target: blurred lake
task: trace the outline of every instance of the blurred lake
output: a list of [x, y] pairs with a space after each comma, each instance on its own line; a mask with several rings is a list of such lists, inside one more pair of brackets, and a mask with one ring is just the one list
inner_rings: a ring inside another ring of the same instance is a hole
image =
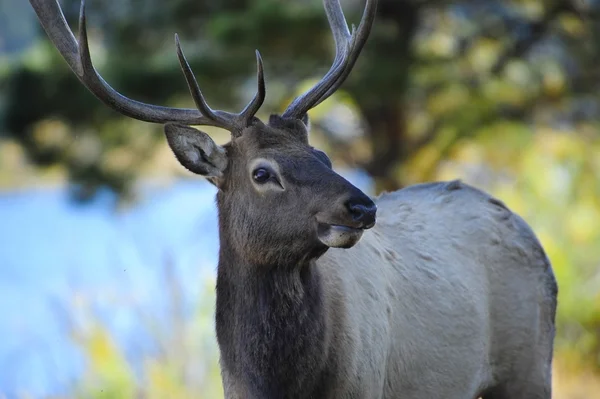
[[[168, 320], [169, 307], [165, 307], [165, 263], [171, 265], [177, 279], [184, 308], [199, 298], [203, 278], [214, 278], [218, 253], [218, 234], [214, 187], [203, 180], [185, 180], [162, 186], [147, 186], [140, 189], [138, 203], [123, 210], [116, 209], [116, 196], [109, 192], [102, 192], [90, 203], [83, 204], [72, 201], [67, 188], [39, 189], [0, 193], [0, 332], [0, 392], [11, 398], [25, 392], [36, 397], [66, 393], [85, 367], [74, 343], [70, 326], [78, 321], [71, 308], [82, 301], [92, 301], [91, 306], [116, 335], [127, 354], [134, 358], [142, 352], [152, 350], [151, 343], [144, 340], [144, 329], [137, 325], [139, 312]], [[372, 184], [368, 176], [359, 171], [342, 171], [342, 175], [366, 192], [372, 192]]]

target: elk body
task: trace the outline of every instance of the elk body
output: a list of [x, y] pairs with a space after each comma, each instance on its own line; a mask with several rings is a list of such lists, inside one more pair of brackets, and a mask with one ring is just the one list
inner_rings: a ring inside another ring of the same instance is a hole
[[[161, 107], [138, 102], [118, 94], [94, 71], [87, 46], [84, 6], [81, 11], [79, 41], [71, 33], [55, 0], [30, 0], [46, 32], [83, 84], [102, 101], [123, 114], [144, 121], [164, 123], [167, 140], [178, 160], [189, 170], [208, 178], [218, 189], [220, 249], [217, 282], [216, 326], [226, 398], [365, 398], [528, 399], [551, 398], [551, 369], [557, 289], [551, 266], [536, 237], [524, 221], [497, 199], [458, 181], [417, 185], [372, 199], [334, 172], [327, 156], [309, 145], [306, 112], [332, 94], [349, 74], [367, 38], [375, 13], [375, 0], [368, 1], [359, 27], [350, 33], [338, 1], [323, 1], [336, 43], [336, 58], [330, 70], [317, 85], [294, 101], [282, 115], [273, 115], [266, 124], [254, 116], [265, 98], [262, 62], [257, 52], [258, 94], [240, 114], [213, 110], [207, 105], [177, 41], [177, 54], [198, 110]], [[208, 135], [188, 125], [212, 125], [230, 130], [233, 139], [221, 148]]]

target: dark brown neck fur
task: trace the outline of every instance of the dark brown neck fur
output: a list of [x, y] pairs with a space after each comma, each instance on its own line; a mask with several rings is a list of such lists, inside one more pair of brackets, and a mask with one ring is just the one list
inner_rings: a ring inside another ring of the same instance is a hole
[[234, 253], [226, 237], [221, 234], [221, 246], [218, 270], [216, 322], [217, 336], [221, 352], [221, 363], [237, 386], [244, 386], [246, 397], [266, 399], [271, 398], [321, 398], [325, 392], [326, 371], [331, 339], [331, 328], [327, 324], [327, 313], [324, 299], [322, 281], [313, 261], [297, 265], [273, 265], [269, 268], [248, 264]]

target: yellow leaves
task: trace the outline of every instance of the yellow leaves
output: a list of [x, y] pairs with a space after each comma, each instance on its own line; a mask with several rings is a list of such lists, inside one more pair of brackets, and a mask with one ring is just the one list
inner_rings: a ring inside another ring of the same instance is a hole
[[397, 176], [401, 177], [400, 180], [408, 184], [415, 184], [432, 179], [447, 150], [455, 140], [456, 134], [456, 130], [451, 128], [446, 128], [438, 131], [434, 139], [428, 144], [424, 146], [402, 165], [400, 165], [398, 171], [396, 172]]
[[467, 59], [472, 69], [478, 73], [487, 73], [497, 61], [501, 46], [498, 41], [486, 38], [478, 38], [471, 47], [467, 55]]
[[558, 20], [563, 30], [573, 37], [583, 37], [586, 33], [586, 29], [583, 19], [571, 13], [563, 13]]
[[439, 33], [433, 35], [432, 39], [430, 42], [429, 51], [430, 49], [432, 55], [439, 57], [449, 57], [455, 54], [457, 46], [457, 42], [456, 38], [452, 35], [439, 32]]
[[539, 19], [543, 17], [544, 13], [544, 3], [539, 1], [533, 0], [516, 0], [515, 3], [519, 5], [519, 10], [529, 19]]
[[510, 83], [519, 85], [523, 86], [526, 85], [530, 85], [533, 79], [533, 74], [531, 69], [528, 64], [521, 60], [512, 60], [506, 63], [504, 71], [506, 77]]
[[115, 343], [109, 335], [106, 330], [95, 328], [89, 338], [88, 337], [87, 347], [91, 362], [100, 374], [110, 376], [115, 371], [120, 375], [125, 375], [128, 368], [124, 358], [118, 349]]
[[565, 205], [566, 195], [570, 189], [571, 177], [563, 165], [556, 163], [545, 154], [532, 151], [524, 151], [522, 159], [523, 176], [521, 177], [526, 183], [528, 188], [534, 195], [536, 199], [540, 199], [552, 206], [561, 206]]
[[422, 57], [448, 58], [453, 56], [456, 52], [457, 48], [457, 37], [450, 32], [436, 31], [426, 37], [422, 37], [421, 40], [417, 41], [416, 52]]
[[543, 88], [546, 95], [553, 98], [560, 98], [564, 93], [567, 88], [567, 85], [565, 73], [562, 68], [559, 64], [555, 63], [548, 62], [541, 66]]
[[8, 140], [0, 139], [0, 170], [13, 170], [22, 165], [24, 166], [26, 162], [25, 154], [23, 148], [14, 141]]
[[524, 90], [523, 85], [517, 82], [511, 82], [507, 80], [494, 79], [490, 79], [483, 85], [483, 92], [486, 98], [497, 104], [503, 104], [517, 107], [521, 107], [525, 105], [529, 97], [532, 93], [529, 91]]
[[424, 181], [430, 180], [428, 176], [433, 168], [438, 164], [441, 156], [441, 153], [437, 147], [432, 145], [429, 145], [424, 147], [413, 156], [405, 165], [400, 167], [399, 173], [402, 177], [401, 181], [407, 182], [407, 184], [415, 184]]
[[558, 133], [555, 131], [547, 127], [542, 127], [536, 130], [540, 136], [538, 145], [542, 148], [544, 152], [561, 161], [568, 159], [579, 158], [581, 157], [582, 152], [585, 152], [586, 143], [574, 136], [577, 133], [572, 131]]
[[218, 364], [218, 350], [214, 334], [214, 278], [204, 279], [202, 294], [197, 298], [196, 309], [193, 316], [174, 316], [174, 309], [181, 305], [177, 294], [182, 288], [176, 277], [168, 277], [176, 280], [169, 280], [167, 285], [177, 292], [165, 295], [164, 300], [170, 310], [168, 322], [159, 316], [156, 320], [152, 315], [145, 314], [135, 318], [137, 326], [143, 335], [143, 341], [150, 343], [157, 350], [150, 352], [137, 346], [133, 358], [128, 357], [110, 328], [91, 311], [93, 298], [86, 295], [78, 294], [73, 297], [72, 335], [84, 358], [86, 367], [82, 379], [78, 384], [76, 397], [96, 399], [132, 399], [142, 397], [148, 399], [223, 399], [223, 393]]
[[455, 159], [462, 163], [466, 163], [475, 164], [482, 162], [484, 159], [484, 155], [481, 146], [477, 143], [470, 140], [465, 140], [463, 144], [456, 147], [451, 155], [453, 159]]
[[122, 172], [127, 171], [136, 166], [138, 161], [135, 156], [131, 153], [130, 149], [125, 147], [116, 147], [109, 150], [102, 156], [101, 161], [101, 165], [107, 172], [117, 174]]
[[530, 131], [523, 125], [501, 120], [493, 124], [480, 129], [477, 133], [476, 139], [470, 138], [465, 138], [455, 143], [450, 143], [452, 145], [448, 153], [449, 159], [467, 167], [486, 168], [490, 167], [497, 171], [514, 171], [519, 164], [522, 156], [521, 150], [526, 146], [531, 136]]
[[600, 380], [597, 375], [585, 365], [583, 365], [577, 352], [571, 350], [562, 352], [560, 357], [555, 358], [552, 377], [553, 381], [552, 397], [558, 399], [575, 398], [584, 399], [600, 399]]
[[182, 399], [192, 398], [192, 395], [188, 392], [186, 392], [185, 385], [172, 365], [159, 361], [156, 359], [150, 359], [145, 363], [146, 385], [145, 389], [148, 394], [147, 399], [177, 398]]
[[[555, 202], [559, 203], [558, 199], [574, 196], [582, 200], [590, 202], [590, 208], [600, 208], [600, 201], [598, 197], [600, 190], [600, 180], [599, 175], [600, 169], [596, 163], [600, 149], [600, 138], [582, 136], [575, 131], [557, 132], [547, 128], [539, 129], [535, 141], [535, 150], [529, 154], [530, 170], [540, 171], [531, 175], [530, 179], [545, 180], [546, 185], [554, 187], [553, 192], [547, 192]], [[535, 182], [538, 186], [544, 182]]]
[[93, 398], [111, 398], [115, 397], [126, 398], [130, 398], [134, 397], [135, 389], [135, 380], [132, 372], [122, 352], [106, 329], [95, 324], [86, 334], [79, 337], [80, 347], [87, 361], [87, 366], [84, 386], [85, 391]]
[[[144, 397], [147, 399], [162, 399], [166, 398], [173, 399], [216, 399], [223, 398], [223, 392], [218, 371], [208, 375], [203, 381], [186, 381], [185, 374], [182, 365], [177, 365], [173, 362], [163, 359], [148, 359], [144, 365]], [[196, 389], [192, 389], [193, 384]]]
[[433, 120], [428, 113], [421, 110], [414, 110], [411, 114], [410, 118], [405, 121], [406, 131], [406, 135], [407, 139], [413, 140], [417, 140], [431, 128], [433, 124]]
[[569, 235], [575, 244], [593, 244], [600, 243], [600, 208], [589, 198], [584, 198], [583, 203], [578, 203], [571, 206], [568, 212], [569, 216], [566, 222], [566, 228]]
[[12, 140], [0, 139], [0, 189], [7, 187], [17, 187], [28, 183], [28, 171], [30, 167], [27, 162], [26, 156], [22, 146], [21, 146]]
[[35, 124], [33, 128], [33, 138], [37, 146], [44, 150], [57, 150], [61, 148], [65, 145], [65, 141], [69, 140], [70, 136], [70, 127], [62, 121], [54, 119], [47, 119]]
[[463, 85], [452, 85], [440, 90], [429, 97], [427, 108], [428, 112], [433, 116], [438, 116], [450, 113], [465, 105], [469, 99], [468, 89]]

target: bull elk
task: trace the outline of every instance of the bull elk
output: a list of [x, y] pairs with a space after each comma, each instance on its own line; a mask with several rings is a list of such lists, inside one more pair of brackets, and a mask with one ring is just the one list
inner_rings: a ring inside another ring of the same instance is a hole
[[[176, 37], [177, 55], [197, 109], [169, 108], [142, 103], [123, 96], [106, 83], [93, 67], [88, 46], [84, 5], [80, 11], [78, 39], [74, 37], [56, 0], [29, 0], [47, 34], [82, 83], [105, 104], [124, 115], [146, 122], [164, 123], [167, 141], [182, 166], [205, 177], [217, 187], [220, 246], [216, 292], [216, 326], [223, 384], [226, 398], [358, 398], [535, 399], [551, 397], [551, 369], [557, 298], [557, 287], [550, 263], [530, 227], [500, 201], [460, 181], [420, 184], [372, 199], [335, 172], [327, 155], [309, 145], [307, 112], [333, 94], [349, 75], [368, 37], [376, 12], [376, 0], [368, 0], [358, 28], [349, 29], [338, 0], [324, 0], [326, 14], [335, 40], [336, 54], [330, 70], [315, 86], [294, 100], [281, 115], [273, 115], [266, 124], [254, 116], [266, 97], [262, 60], [257, 51], [258, 89], [253, 99], [239, 114], [211, 109], [205, 100]], [[222, 147], [192, 125], [211, 125], [230, 131], [232, 140]]]

